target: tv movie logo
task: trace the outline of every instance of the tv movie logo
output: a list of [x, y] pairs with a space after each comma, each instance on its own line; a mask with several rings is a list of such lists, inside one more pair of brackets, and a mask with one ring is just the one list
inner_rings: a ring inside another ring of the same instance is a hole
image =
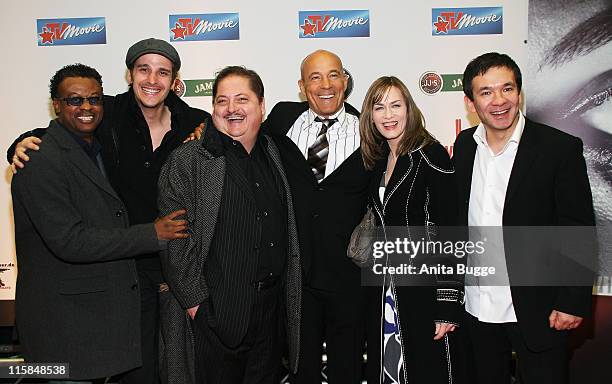
[[217, 13], [213, 14], [191, 14], [169, 15], [170, 42], [189, 41], [229, 40], [239, 40], [239, 13]]
[[344, 10], [342, 11], [299, 11], [298, 17], [299, 33], [299, 38], [324, 38], [347, 37], [370, 37], [370, 21], [369, 10]]
[[472, 8], [432, 8], [432, 36], [461, 35], [498, 34], [503, 34], [503, 7], [474, 7]]
[[104, 17], [95, 17], [93, 18], [73, 18], [51, 19], [37, 19], [38, 46], [75, 45], [106, 44], [106, 26]]

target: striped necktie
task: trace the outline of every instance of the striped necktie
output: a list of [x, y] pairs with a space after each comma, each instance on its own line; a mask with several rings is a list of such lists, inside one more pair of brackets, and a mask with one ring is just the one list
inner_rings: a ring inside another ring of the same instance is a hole
[[319, 117], [315, 117], [315, 122], [321, 122], [322, 126], [315, 141], [308, 149], [308, 157], [307, 161], [311, 167], [311, 168], [318, 182], [324, 178], [329, 149], [329, 143], [326, 136], [327, 130], [338, 120], [337, 118], [329, 119], [323, 119]]

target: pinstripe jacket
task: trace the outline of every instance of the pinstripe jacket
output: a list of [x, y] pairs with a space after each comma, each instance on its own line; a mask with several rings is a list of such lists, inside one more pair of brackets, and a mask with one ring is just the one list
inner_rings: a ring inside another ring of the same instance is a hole
[[[161, 254], [162, 267], [169, 286], [182, 308], [189, 308], [202, 304], [206, 307], [213, 302], [218, 334], [230, 344], [244, 335], [250, 310], [251, 287], [247, 284], [253, 277], [240, 271], [238, 276], [231, 270], [222, 271], [224, 274], [212, 274], [206, 270], [206, 263], [216, 232], [217, 219], [223, 196], [228, 199], [234, 196], [225, 182], [226, 172], [231, 172], [233, 165], [227, 161], [218, 131], [208, 123], [201, 140], [192, 141], [176, 149], [171, 155], [162, 170], [159, 180], [159, 207], [161, 215], [183, 208], [187, 210], [186, 218], [189, 223], [190, 238], [170, 241], [167, 250]], [[291, 369], [296, 371], [298, 362], [301, 295], [300, 255], [291, 194], [277, 147], [269, 136], [264, 136], [268, 154], [281, 177], [283, 190], [287, 204], [288, 234], [288, 253], [286, 277], [284, 282], [286, 303], [287, 336]], [[232, 201], [227, 205], [228, 209], [243, 209]], [[244, 289], [232, 279], [244, 281]], [[241, 234], [236, 232], [235, 241], [240, 241]], [[244, 255], [244, 265], [248, 263], [248, 255]], [[244, 211], [246, 222], [250, 215]], [[227, 292], [230, 285], [234, 292]]]

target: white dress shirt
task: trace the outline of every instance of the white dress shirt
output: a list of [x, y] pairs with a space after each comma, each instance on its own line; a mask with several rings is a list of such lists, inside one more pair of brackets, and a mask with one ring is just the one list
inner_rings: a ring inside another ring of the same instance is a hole
[[[358, 117], [348, 113], [343, 108], [335, 114], [327, 118], [331, 119], [335, 118], [339, 119], [328, 129], [326, 134], [329, 145], [329, 151], [326, 165], [324, 178], [328, 176], [336, 169], [360, 146], [359, 123]], [[308, 149], [315, 141], [319, 132], [322, 127], [322, 122], [315, 122], [317, 116], [310, 108], [299, 116], [287, 133], [287, 135], [298, 147], [306, 159], [308, 158]]]
[[[508, 282], [503, 240], [503, 234], [501, 230], [505, 198], [510, 176], [525, 123], [523, 115], [519, 111], [519, 119], [516, 127], [510, 139], [499, 153], [494, 154], [487, 142], [485, 129], [482, 122], [477, 128], [473, 136], [477, 145], [472, 174], [471, 190], [469, 202], [468, 223], [469, 227], [479, 227], [486, 232], [487, 240], [485, 244], [486, 253], [482, 260], [482, 265], [494, 265], [496, 269], [496, 275], [493, 279], [497, 285], [469, 285], [465, 287], [466, 298], [465, 302], [466, 310], [481, 321], [491, 323], [517, 322], [509, 284], [498, 284], [502, 282]], [[499, 227], [494, 229], [481, 227]], [[472, 264], [468, 258], [468, 265]], [[481, 282], [487, 279], [480, 278]]]

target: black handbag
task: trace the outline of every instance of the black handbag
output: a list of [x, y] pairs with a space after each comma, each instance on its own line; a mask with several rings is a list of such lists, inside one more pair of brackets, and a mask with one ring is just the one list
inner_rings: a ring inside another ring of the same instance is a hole
[[347, 256], [358, 266], [362, 268], [373, 266], [373, 256], [372, 251], [375, 231], [374, 230], [376, 226], [374, 213], [371, 207], [369, 207], [361, 221], [352, 232], [347, 250]]

